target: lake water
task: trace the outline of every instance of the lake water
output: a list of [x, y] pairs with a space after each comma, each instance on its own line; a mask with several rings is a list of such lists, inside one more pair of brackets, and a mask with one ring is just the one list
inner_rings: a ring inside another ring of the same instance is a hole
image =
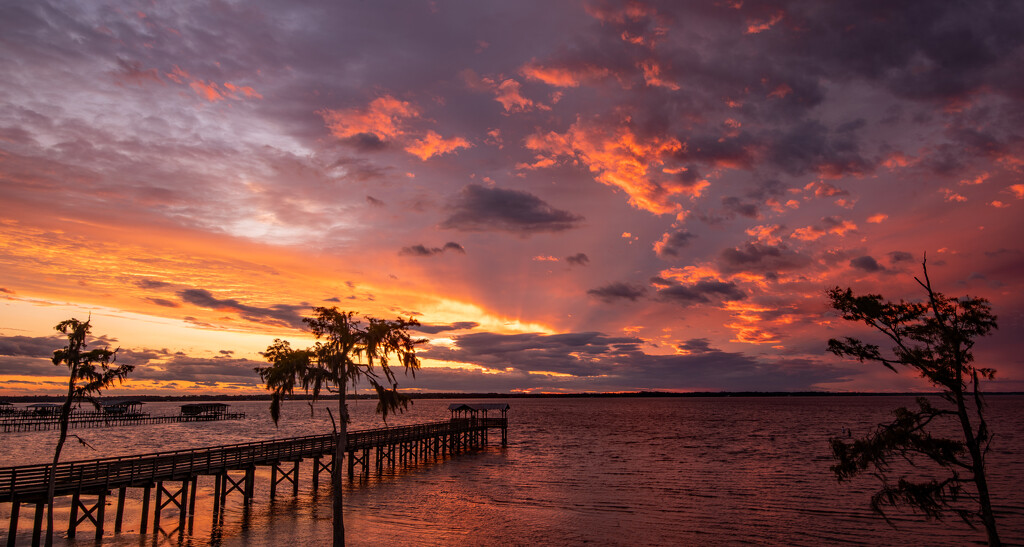
[[[895, 529], [870, 511], [868, 501], [878, 482], [872, 477], [838, 485], [831, 474], [828, 439], [846, 427], [861, 435], [887, 418], [893, 407], [912, 404], [910, 397], [790, 397], [784, 398], [704, 398], [510, 399], [508, 447], [501, 447], [492, 434], [489, 448], [365, 480], [356, 479], [345, 488], [346, 531], [351, 545], [645, 545], [770, 544], [961, 545], [984, 542], [984, 533], [954, 519], [928, 522], [909, 512], [891, 514]], [[331, 537], [331, 500], [328, 487], [313, 495], [310, 482], [311, 463], [301, 470], [299, 497], [282, 487], [273, 503], [268, 500], [270, 469], [257, 471], [255, 502], [246, 511], [237, 496], [229, 499], [222, 523], [211, 522], [213, 479], [201, 476], [192, 535], [138, 534], [140, 490], [130, 489], [123, 534], [113, 536], [113, 508], [108, 506], [105, 545], [328, 545]], [[61, 461], [186, 448], [328, 432], [331, 424], [320, 403], [313, 417], [305, 402], [287, 402], [280, 428], [271, 425], [266, 402], [234, 402], [231, 409], [248, 413], [242, 421], [71, 430], [97, 450], [89, 449], [71, 437]], [[989, 396], [990, 428], [995, 432], [989, 464], [1001, 535], [1006, 544], [1024, 544], [1024, 396]], [[0, 434], [0, 466], [47, 462], [57, 434], [53, 431]], [[392, 425], [446, 419], [448, 400], [419, 400]], [[380, 426], [372, 401], [351, 402], [354, 429]], [[93, 545], [93, 528], [82, 524], [76, 542], [59, 539], [69, 545]], [[31, 510], [21, 512], [19, 543], [28, 542], [31, 529]], [[150, 403], [144, 409], [154, 414], [176, 413], [174, 403]], [[58, 507], [57, 530], [67, 529], [67, 497]], [[11, 504], [0, 504], [0, 523], [5, 537]], [[164, 510], [164, 524], [177, 525], [172, 511]]]

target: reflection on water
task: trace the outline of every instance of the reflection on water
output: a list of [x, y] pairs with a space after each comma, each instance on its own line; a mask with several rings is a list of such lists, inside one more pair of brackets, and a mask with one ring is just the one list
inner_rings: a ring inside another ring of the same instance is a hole
[[[866, 503], [877, 485], [871, 478], [839, 486], [831, 476], [827, 439], [847, 426], [859, 434], [886, 418], [889, 410], [911, 400], [897, 397], [818, 398], [608, 399], [531, 399], [511, 401], [509, 447], [492, 446], [479, 452], [423, 463], [402, 472], [354, 480], [345, 490], [347, 534], [351, 544], [452, 545], [601, 544], [642, 545], [746, 543], [805, 545], [848, 543], [878, 545], [962, 545], [984, 540], [984, 534], [954, 520], [927, 523], [910, 514], [894, 514], [895, 530], [871, 513]], [[316, 495], [311, 490], [312, 463], [303, 462], [298, 498], [291, 495], [291, 487], [280, 488], [274, 502], [268, 501], [270, 469], [258, 470], [254, 503], [246, 509], [237, 493], [230, 497], [221, 520], [212, 522], [213, 478], [201, 477], [191, 535], [138, 534], [141, 490], [130, 490], [122, 535], [112, 535], [113, 507], [108, 507], [106, 545], [279, 545], [321, 545], [331, 541], [331, 495], [325, 479]], [[77, 432], [105, 454], [147, 452], [325, 432], [331, 427], [322, 412], [311, 418], [305, 403], [289, 403], [280, 430], [270, 425], [265, 403], [232, 403], [247, 414], [245, 421], [131, 427]], [[1024, 396], [991, 396], [991, 421], [996, 436], [989, 459], [1003, 538], [1008, 543], [1024, 543], [1024, 495], [1014, 482], [1024, 471]], [[54, 431], [3, 435], [5, 464], [44, 462]], [[420, 401], [394, 424], [444, 419], [448, 401]], [[372, 401], [355, 402], [353, 428], [376, 427]], [[31, 530], [31, 511], [23, 507], [19, 540]], [[92, 528], [82, 525], [75, 544], [92, 545]], [[79, 444], [66, 459], [98, 457]], [[177, 526], [177, 514], [165, 509], [163, 526]], [[10, 505], [3, 504], [0, 520], [5, 529]], [[67, 526], [67, 499], [57, 526]], [[153, 403], [147, 411], [164, 412]]]

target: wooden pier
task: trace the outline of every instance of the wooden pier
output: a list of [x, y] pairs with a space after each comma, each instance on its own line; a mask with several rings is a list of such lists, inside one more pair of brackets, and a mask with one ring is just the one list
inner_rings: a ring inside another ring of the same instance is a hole
[[[185, 533], [187, 516], [194, 515], [197, 480], [202, 475], [213, 476], [215, 481], [213, 509], [215, 518], [222, 511], [229, 495], [237, 492], [247, 506], [254, 496], [255, 469], [260, 465], [271, 468], [270, 497], [275, 497], [279, 484], [288, 483], [294, 496], [298, 494], [300, 462], [312, 458], [311, 484], [314, 491], [318, 489], [321, 472], [332, 472], [336, 436], [327, 434], [148, 454], [61, 463], [56, 466], [56, 496], [72, 496], [68, 535], [73, 538], [79, 525], [88, 520], [94, 526], [96, 539], [100, 541], [104, 534], [106, 498], [116, 492], [114, 534], [120, 533], [127, 488], [143, 488], [140, 534], [146, 534], [151, 522], [154, 532], [160, 529], [161, 512], [169, 506], [178, 510], [178, 531]], [[431, 457], [443, 457], [486, 446], [489, 430], [499, 430], [503, 446], [507, 443], [506, 404], [499, 417], [480, 417], [477, 412], [452, 411], [452, 419], [448, 421], [349, 432], [345, 451], [348, 476], [354, 476], [357, 465], [362, 475], [406, 466]], [[49, 464], [0, 468], [0, 502], [12, 503], [7, 544], [14, 545], [22, 505], [34, 505], [33, 545], [38, 545], [43, 531]], [[152, 492], [156, 496], [150, 512], [150, 501]], [[85, 502], [82, 497], [92, 498], [93, 503]]]
[[[182, 405], [182, 412], [176, 415], [152, 415], [140, 412], [124, 413], [112, 413], [105, 410], [95, 412], [77, 411], [70, 414], [68, 424], [69, 428], [91, 428], [185, 422], [201, 422], [244, 419], [246, 414], [227, 412], [228, 405], [221, 403], [195, 404]], [[59, 416], [55, 413], [41, 413], [29, 411], [17, 411], [0, 416], [0, 432], [42, 431], [59, 428]]]

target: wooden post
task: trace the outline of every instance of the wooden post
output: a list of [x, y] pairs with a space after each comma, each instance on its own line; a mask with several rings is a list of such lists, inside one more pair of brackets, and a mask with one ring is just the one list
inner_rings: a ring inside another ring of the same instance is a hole
[[354, 452], [350, 450], [346, 453], [348, 476], [350, 480], [353, 477], [355, 460], [354, 459]]
[[148, 516], [151, 491], [151, 485], [146, 485], [144, 488], [140, 526], [140, 534], [144, 534], [147, 532], [148, 524]]
[[275, 462], [271, 467], [270, 497], [271, 502], [275, 498], [276, 494], [277, 478], [278, 466]]
[[155, 504], [153, 521], [154, 533], [158, 532], [160, 528], [161, 507], [162, 495], [164, 489], [163, 486], [163, 481], [158, 481], [157, 483]]
[[190, 489], [188, 509], [188, 524], [189, 534], [192, 531], [194, 523], [194, 518], [197, 486], [198, 480], [198, 475], [192, 478]]
[[215, 484], [214, 493], [214, 497], [213, 514], [215, 518], [220, 510], [221, 499], [222, 493], [222, 483], [223, 479], [221, 474], [215, 474], [214, 477]]
[[45, 503], [37, 503], [35, 512], [33, 528], [32, 543], [33, 546], [37, 546], [40, 544], [42, 523]]
[[293, 478], [293, 496], [298, 497], [299, 473], [300, 465], [300, 461], [295, 460], [292, 474]]
[[96, 521], [95, 519], [96, 531], [95, 538], [98, 543], [102, 540], [104, 531], [105, 510], [107, 491], [103, 490], [99, 494], [97, 502], [97, 507], [95, 508], [96, 514]]
[[320, 465], [320, 457], [316, 455], [313, 459], [312, 491], [315, 492], [318, 490], [318, 481]]
[[15, 540], [17, 532], [20, 507], [20, 502], [16, 500], [12, 502], [11, 515], [8, 538], [8, 547], [15, 547]]
[[114, 534], [120, 534], [122, 528], [123, 512], [126, 495], [126, 487], [120, 487], [118, 493], [118, 498], [115, 516], [115, 521]]
[[179, 508], [179, 534], [184, 535], [187, 516], [188, 514], [188, 505], [189, 487], [190, 481], [186, 478], [182, 483], [181, 489], [178, 495], [179, 500], [178, 504]]
[[75, 492], [72, 496], [71, 509], [68, 532], [68, 538], [73, 539], [76, 534], [76, 530], [78, 522], [78, 508], [80, 501], [80, 496], [78, 492]]
[[251, 467], [246, 470], [245, 481], [244, 504], [249, 505], [254, 495], [255, 467]]

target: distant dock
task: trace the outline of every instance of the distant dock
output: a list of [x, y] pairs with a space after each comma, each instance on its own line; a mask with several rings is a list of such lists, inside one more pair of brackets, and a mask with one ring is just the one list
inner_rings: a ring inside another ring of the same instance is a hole
[[[183, 422], [202, 422], [243, 419], [246, 414], [229, 412], [229, 405], [222, 403], [198, 403], [182, 405], [180, 413], [176, 415], [151, 415], [141, 411], [141, 401], [120, 401], [103, 405], [101, 411], [76, 411], [69, 414], [69, 428], [91, 428]], [[59, 429], [59, 403], [31, 404], [24, 410], [7, 408], [0, 416], [0, 433]]]
[[[255, 469], [259, 466], [271, 467], [270, 496], [273, 500], [281, 483], [290, 483], [293, 497], [298, 495], [300, 463], [305, 459], [312, 459], [311, 485], [314, 491], [318, 489], [321, 472], [331, 473], [334, 468], [335, 434], [327, 434], [139, 455], [60, 463], [56, 467], [56, 496], [72, 496], [68, 538], [75, 538], [77, 527], [87, 521], [93, 525], [97, 542], [102, 539], [106, 523], [105, 510], [108, 496], [117, 490], [114, 525], [114, 534], [121, 532], [127, 488], [143, 488], [140, 534], [146, 534], [151, 523], [153, 534], [162, 531], [166, 534], [190, 532], [195, 512], [197, 481], [203, 475], [214, 477], [213, 516], [221, 516], [229, 494], [237, 492], [248, 506], [254, 497]], [[502, 445], [507, 445], [507, 404], [450, 404], [451, 419], [447, 421], [348, 432], [344, 453], [349, 477], [353, 477], [357, 464], [365, 477], [373, 468], [380, 475], [386, 468], [395, 469], [431, 458], [436, 459], [487, 446], [489, 430], [499, 430]], [[12, 503], [7, 545], [15, 545], [21, 505], [35, 505], [32, 545], [40, 545], [50, 464], [0, 468], [0, 502]], [[176, 527], [169, 531], [161, 529], [161, 514], [165, 508], [177, 509]], [[156, 498], [151, 511], [150, 499], [153, 492]], [[487, 416], [489, 410], [501, 417]]]

